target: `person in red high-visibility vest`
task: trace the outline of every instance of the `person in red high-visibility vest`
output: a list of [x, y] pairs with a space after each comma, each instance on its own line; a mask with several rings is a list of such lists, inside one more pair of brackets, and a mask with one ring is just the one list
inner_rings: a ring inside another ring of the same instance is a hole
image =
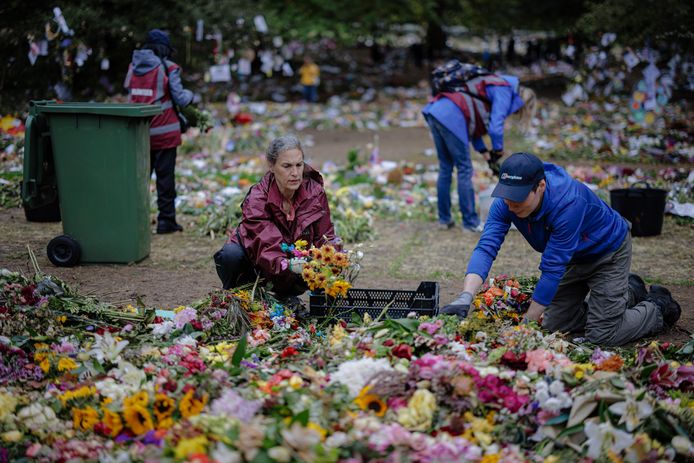
[[142, 49], [134, 51], [124, 85], [129, 92], [129, 101], [133, 103], [160, 104], [164, 111], [152, 119], [150, 130], [150, 172], [156, 172], [157, 198], [158, 210], [157, 233], [162, 234], [182, 231], [182, 227], [176, 222], [175, 205], [176, 192], [175, 187], [175, 167], [177, 147], [181, 144], [181, 134], [180, 123], [174, 107], [174, 103], [181, 107], [188, 106], [193, 100], [193, 93], [183, 88], [180, 75], [181, 69], [178, 65], [169, 59], [174, 52], [167, 33], [157, 28], [148, 32], [145, 44]]

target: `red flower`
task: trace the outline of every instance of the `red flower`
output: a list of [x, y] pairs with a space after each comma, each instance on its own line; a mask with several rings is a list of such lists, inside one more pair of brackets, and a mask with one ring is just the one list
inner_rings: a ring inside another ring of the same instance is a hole
[[106, 436], [110, 435], [111, 431], [111, 430], [105, 423], [101, 422], [98, 422], [94, 427], [94, 432], [99, 433], [105, 436]]
[[241, 112], [236, 115], [234, 119], [237, 124], [243, 125], [251, 123], [253, 120], [252, 114]]
[[510, 351], [505, 352], [501, 359], [501, 363], [506, 366], [514, 370], [526, 370], [527, 368], [526, 354], [524, 352], [519, 355], [515, 354], [514, 352], [509, 350]]
[[655, 386], [659, 386], [665, 388], [673, 388], [678, 385], [677, 378], [677, 371], [670, 369], [669, 363], [663, 363], [655, 370], [651, 373], [650, 378], [651, 385]]
[[410, 360], [412, 357], [413, 351], [411, 346], [403, 343], [396, 346], [392, 348], [391, 352], [395, 357], [402, 358]]
[[187, 384], [183, 387], [182, 392], [182, 393], [186, 393], [190, 390], [195, 390], [195, 386], [191, 384]]
[[178, 387], [177, 383], [173, 380], [169, 380], [163, 384], [162, 388], [168, 392], [172, 393], [176, 392], [176, 391]]
[[200, 331], [203, 330], [203, 327], [201, 322], [197, 320], [192, 320], [190, 323], [195, 329]]
[[387, 339], [387, 340], [383, 342], [383, 345], [387, 347], [390, 347], [394, 345], [394, 341], [391, 339]]
[[281, 356], [284, 359], [298, 354], [298, 350], [293, 347], [289, 346], [282, 351]]

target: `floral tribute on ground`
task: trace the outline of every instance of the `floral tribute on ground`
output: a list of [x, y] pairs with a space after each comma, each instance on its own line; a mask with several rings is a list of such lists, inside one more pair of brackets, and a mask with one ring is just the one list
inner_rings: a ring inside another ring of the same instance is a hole
[[517, 317], [532, 290], [532, 281], [499, 276], [478, 295], [477, 310], [463, 323], [451, 316], [324, 324], [301, 321], [267, 293], [253, 287], [214, 293], [200, 302], [170, 310], [111, 306], [77, 294], [57, 279], [41, 275], [29, 278], [3, 269], [0, 273], [0, 460], [51, 461], [343, 462], [440, 462], [683, 461], [694, 456], [690, 435], [694, 434], [694, 340], [680, 346], [655, 341], [626, 349], [607, 350], [575, 343], [532, 325], [517, 324]]

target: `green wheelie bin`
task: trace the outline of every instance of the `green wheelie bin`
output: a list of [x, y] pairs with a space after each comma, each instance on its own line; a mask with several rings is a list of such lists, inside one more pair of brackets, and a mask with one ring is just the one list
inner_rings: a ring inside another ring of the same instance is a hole
[[31, 207], [44, 208], [52, 190], [45, 184], [56, 183], [64, 234], [53, 239], [47, 246], [48, 259], [57, 266], [73, 266], [80, 262], [125, 263], [140, 261], [150, 253], [150, 210], [149, 195], [150, 161], [149, 129], [151, 118], [161, 112], [160, 105], [93, 103], [59, 103], [55, 101], [31, 101], [25, 140], [24, 175], [22, 186], [22, 196], [28, 220]]

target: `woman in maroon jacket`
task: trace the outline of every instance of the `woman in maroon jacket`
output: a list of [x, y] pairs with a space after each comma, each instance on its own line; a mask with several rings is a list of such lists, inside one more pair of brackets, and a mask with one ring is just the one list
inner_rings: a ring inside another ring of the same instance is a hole
[[317, 246], [327, 243], [338, 243], [330, 216], [330, 211], [321, 175], [304, 162], [304, 154], [299, 140], [294, 135], [286, 135], [271, 141], [266, 154], [269, 170], [260, 181], [250, 189], [242, 205], [242, 219], [238, 227], [229, 231], [229, 240], [214, 256], [217, 272], [226, 290], [255, 280], [258, 275], [271, 283], [275, 292], [283, 296], [293, 296], [303, 293], [307, 288], [300, 275], [303, 265], [303, 261], [294, 259], [287, 265], [287, 254], [281, 250], [281, 243], [291, 244], [300, 239]]

